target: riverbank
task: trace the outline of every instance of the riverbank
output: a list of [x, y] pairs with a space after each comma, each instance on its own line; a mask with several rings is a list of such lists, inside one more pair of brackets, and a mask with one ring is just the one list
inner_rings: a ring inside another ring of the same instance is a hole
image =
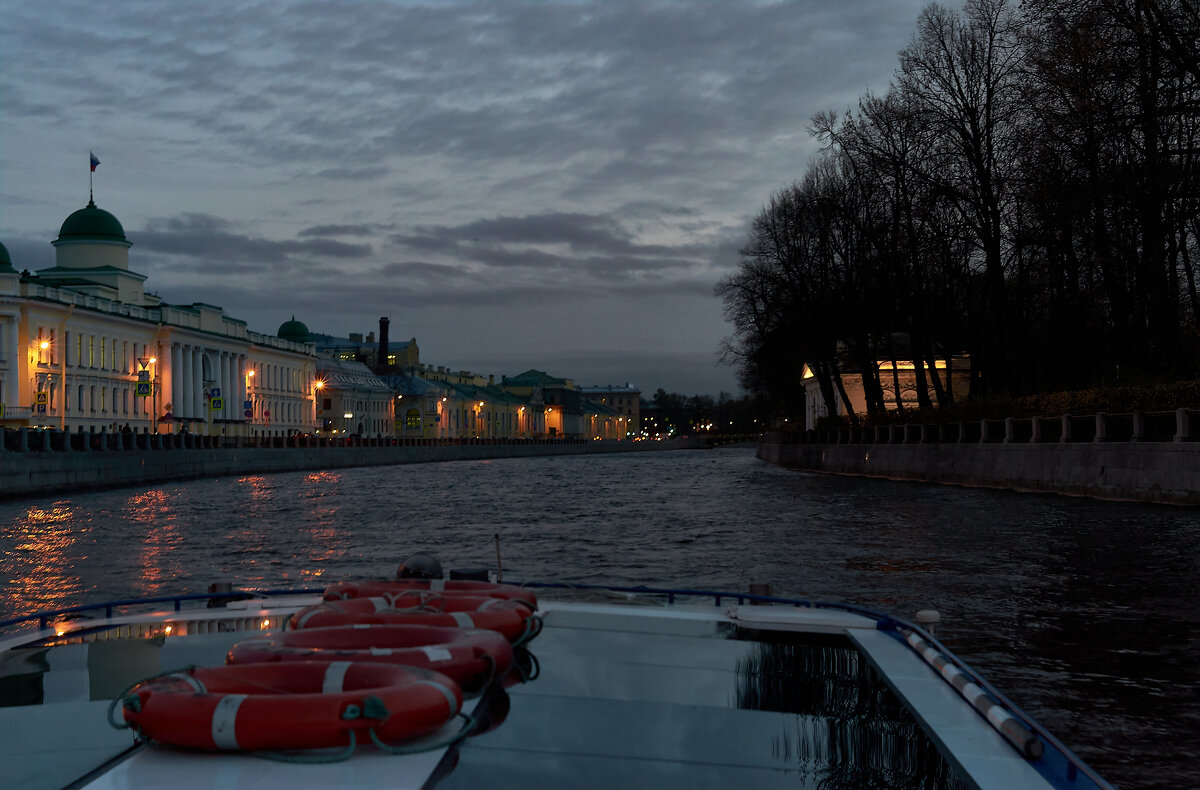
[[22, 450], [0, 450], [0, 499], [233, 475], [470, 460], [565, 455], [695, 449], [705, 448], [703, 439], [677, 439], [662, 441], [606, 441], [536, 440], [525, 441], [463, 440], [459, 443], [366, 443], [356, 446], [282, 446], [273, 446], [207, 447], [196, 444], [135, 441], [117, 436], [98, 445], [105, 449], [55, 449], [48, 439], [45, 449], [33, 441], [37, 449], [29, 449], [30, 440], [22, 439]]
[[1200, 444], [1188, 442], [1069, 442], [1047, 443], [1016, 442], [910, 443], [787, 443], [782, 434], [767, 434], [756, 450], [758, 458], [784, 467], [833, 474], [1088, 497], [1097, 499], [1200, 506]]

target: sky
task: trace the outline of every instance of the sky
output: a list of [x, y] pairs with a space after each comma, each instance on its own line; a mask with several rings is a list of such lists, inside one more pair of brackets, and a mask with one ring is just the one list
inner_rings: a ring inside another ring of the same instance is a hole
[[797, 0], [793, 2], [453, 2], [325, 1], [92, 2], [0, 0], [4, 23], [0, 30], [0, 236], [19, 270], [53, 266], [51, 242], [67, 215], [88, 203], [88, 150], [102, 162], [94, 174], [95, 201], [121, 221], [131, 242], [130, 265], [165, 302], [217, 304], [257, 332], [272, 333], [294, 315], [313, 331], [337, 335], [377, 331], [380, 316], [389, 316], [391, 340], [416, 338], [423, 363], [503, 377], [535, 368], [584, 386], [631, 383], [645, 393], [740, 394], [734, 369], [717, 361], [721, 342], [732, 333], [712, 287], [737, 267], [750, 222], [773, 193], [799, 178], [819, 148], [807, 131], [813, 114], [852, 107], [868, 91], [885, 93], [924, 3], [913, 0]]

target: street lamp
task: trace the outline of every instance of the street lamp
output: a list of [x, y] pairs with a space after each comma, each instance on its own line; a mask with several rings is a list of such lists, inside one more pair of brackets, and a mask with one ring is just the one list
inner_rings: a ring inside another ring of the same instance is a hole
[[211, 424], [212, 416], [212, 394], [213, 388], [216, 383], [215, 380], [204, 380], [202, 392], [204, 400], [204, 404], [203, 409], [205, 417], [205, 432], [207, 436], [212, 434]]
[[[34, 404], [31, 408], [31, 419], [35, 421], [35, 425], [41, 427], [44, 423], [39, 415], [46, 414], [49, 420], [50, 400], [49, 396], [54, 384], [54, 375], [50, 367], [52, 360], [48, 360], [46, 353], [51, 347], [49, 340], [39, 337], [30, 347], [30, 366], [34, 368], [33, 385], [35, 389]], [[65, 400], [60, 403], [60, 430], [64, 418], [62, 414], [65, 404]]]
[[[152, 425], [152, 432], [157, 433], [158, 411], [158, 396], [157, 357], [152, 356], [148, 357], [139, 357], [138, 362], [140, 367], [138, 385], [148, 384], [152, 403], [151, 415]], [[139, 396], [145, 397], [139, 385]], [[155, 366], [154, 371], [149, 370], [151, 365]]]
[[255, 398], [253, 390], [254, 379], [256, 372], [253, 368], [249, 368], [246, 373], [245, 386], [245, 401], [243, 415], [244, 413], [245, 422], [252, 423], [254, 419], [255, 409]]

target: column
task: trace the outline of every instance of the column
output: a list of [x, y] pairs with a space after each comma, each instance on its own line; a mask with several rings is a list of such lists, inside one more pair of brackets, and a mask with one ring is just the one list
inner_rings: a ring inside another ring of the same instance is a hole
[[190, 389], [192, 400], [194, 406], [190, 416], [204, 420], [206, 419], [204, 398], [203, 393], [204, 388], [203, 369], [203, 349], [193, 346], [192, 351], [192, 379]]
[[195, 408], [194, 397], [193, 347], [189, 345], [181, 348], [181, 364], [178, 374], [179, 381], [178, 388], [176, 417], [191, 417]]
[[[171, 387], [170, 400], [172, 404], [173, 414], [182, 414], [184, 406], [183, 401], [184, 361], [183, 348], [181, 344], [174, 341], [171, 345], [171, 360], [170, 365]], [[159, 403], [159, 408], [164, 410], [165, 404]]]
[[6, 315], [3, 332], [4, 346], [3, 355], [8, 364], [9, 374], [5, 379], [3, 391], [0, 391], [0, 401], [4, 402], [9, 408], [16, 406], [19, 402], [19, 388], [17, 371], [21, 370], [18, 339], [18, 322], [15, 315], [10, 319]]
[[237, 360], [237, 371], [236, 375], [237, 381], [237, 390], [238, 396], [236, 405], [235, 418], [241, 419], [245, 416], [242, 414], [243, 404], [246, 399], [247, 392], [246, 385], [246, 375], [247, 369], [246, 356], [243, 354], [239, 354]]
[[228, 418], [228, 410], [229, 402], [233, 394], [232, 389], [232, 377], [229, 371], [230, 356], [226, 351], [220, 351], [218, 359], [218, 380], [222, 395], [222, 409], [218, 412], [214, 414], [214, 418], [224, 419]]
[[238, 372], [237, 357], [233, 352], [226, 352], [227, 387], [225, 409], [225, 419], [234, 419], [238, 415], [240, 406], [240, 388]]

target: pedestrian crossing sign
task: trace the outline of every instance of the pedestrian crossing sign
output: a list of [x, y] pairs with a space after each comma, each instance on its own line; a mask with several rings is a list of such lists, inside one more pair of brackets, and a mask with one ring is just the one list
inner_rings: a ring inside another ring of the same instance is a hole
[[213, 411], [222, 411], [224, 408], [224, 399], [220, 397], [215, 397], [211, 399], [210, 408]]
[[152, 395], [152, 383], [147, 381], [140, 381], [136, 383], [136, 396], [140, 396], [143, 397]]

